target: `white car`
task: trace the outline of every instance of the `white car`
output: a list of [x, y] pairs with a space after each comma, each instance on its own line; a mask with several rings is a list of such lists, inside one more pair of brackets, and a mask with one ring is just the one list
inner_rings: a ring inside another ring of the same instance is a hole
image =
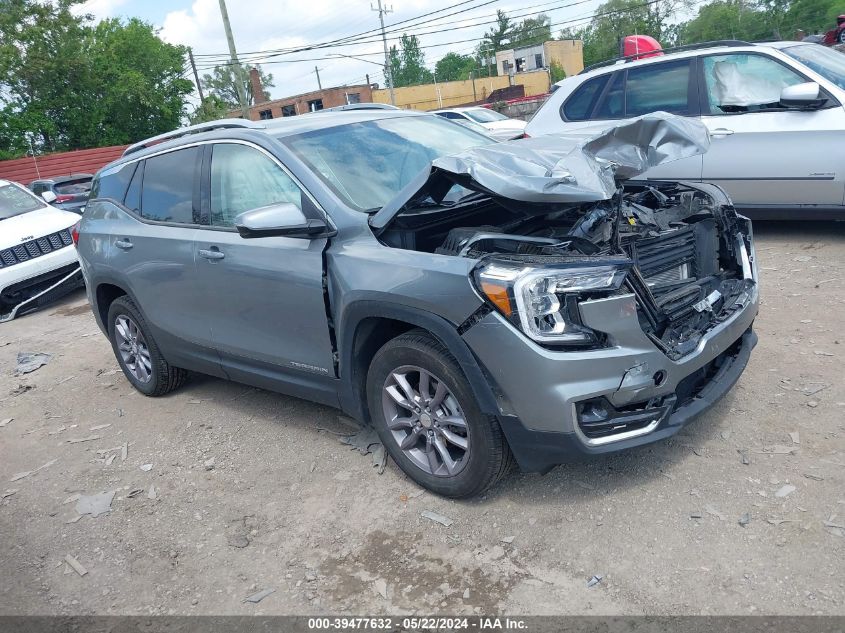
[[0, 179], [0, 322], [10, 320], [23, 313], [37, 308], [83, 285], [82, 275], [74, 246], [74, 231], [80, 215], [53, 207], [21, 185]]
[[661, 110], [698, 119], [709, 129], [712, 144], [706, 154], [660, 165], [639, 178], [711, 182], [725, 189], [740, 212], [750, 217], [780, 219], [816, 219], [845, 216], [845, 54], [814, 44], [787, 41], [758, 44], [731, 41], [696, 45], [633, 61], [622, 59], [596, 65], [575, 76], [564, 79], [525, 128], [528, 136], [610, 127], [622, 120]]
[[453, 108], [435, 110], [431, 113], [470, 127], [481, 126], [487, 135], [499, 141], [511, 140], [522, 136], [526, 127], [526, 122], [518, 119], [513, 119], [487, 108], [481, 107], [457, 107]]

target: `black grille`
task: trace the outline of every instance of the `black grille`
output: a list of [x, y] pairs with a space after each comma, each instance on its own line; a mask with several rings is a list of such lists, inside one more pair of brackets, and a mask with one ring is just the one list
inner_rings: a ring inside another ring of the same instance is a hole
[[31, 240], [10, 248], [0, 251], [0, 269], [18, 264], [51, 252], [63, 248], [72, 244], [72, 239], [69, 228], [64, 230]]
[[652, 239], [641, 240], [636, 243], [636, 252], [637, 264], [643, 277], [649, 282], [651, 278], [673, 269], [677, 270], [686, 263], [690, 267], [689, 274], [694, 277], [696, 254], [696, 238], [693, 230], [690, 226]]

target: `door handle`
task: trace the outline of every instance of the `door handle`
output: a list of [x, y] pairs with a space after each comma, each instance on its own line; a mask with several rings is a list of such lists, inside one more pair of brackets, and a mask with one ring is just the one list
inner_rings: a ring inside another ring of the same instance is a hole
[[114, 242], [115, 246], [123, 250], [130, 250], [133, 246], [132, 242], [128, 239], [120, 239]]
[[729, 129], [723, 128], [716, 128], [710, 132], [710, 136], [728, 136], [734, 134], [734, 131]]
[[225, 258], [225, 254], [216, 247], [211, 247], [211, 249], [201, 249], [198, 251], [200, 256], [209, 260], [220, 260]]

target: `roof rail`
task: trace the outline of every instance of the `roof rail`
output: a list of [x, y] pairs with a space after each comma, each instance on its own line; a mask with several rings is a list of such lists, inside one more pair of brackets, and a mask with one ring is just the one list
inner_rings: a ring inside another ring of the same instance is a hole
[[725, 47], [754, 46], [754, 43], [741, 40], [718, 40], [667, 48], [659, 51], [644, 51], [641, 53], [622, 57], [618, 57], [591, 65], [585, 68], [578, 74], [582, 74], [598, 68], [614, 65], [618, 63], [626, 63], [637, 60], [642, 57], [659, 53], [669, 54], [714, 47]]
[[234, 128], [263, 129], [266, 127], [264, 124], [243, 119], [231, 118], [212, 121], [188, 126], [152, 137], [131, 145], [125, 149], [122, 155], [126, 156], [156, 144], [191, 134], [205, 132], [219, 129]]

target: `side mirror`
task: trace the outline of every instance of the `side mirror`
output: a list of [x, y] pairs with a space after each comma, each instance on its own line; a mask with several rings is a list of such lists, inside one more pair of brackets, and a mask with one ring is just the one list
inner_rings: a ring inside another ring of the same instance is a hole
[[780, 98], [780, 103], [783, 107], [792, 108], [816, 108], [821, 106], [825, 99], [820, 96], [820, 85], [814, 82], [808, 82], [789, 86], [783, 88]]
[[291, 203], [281, 203], [255, 209], [241, 213], [234, 220], [235, 226], [242, 238], [254, 238], [276, 236], [282, 236], [300, 238], [310, 238], [325, 234], [327, 227], [326, 223], [321, 220], [307, 219], [301, 210], [295, 205]]
[[41, 193], [42, 199], [49, 204], [51, 204], [57, 200], [57, 195], [53, 191], [47, 190]]

